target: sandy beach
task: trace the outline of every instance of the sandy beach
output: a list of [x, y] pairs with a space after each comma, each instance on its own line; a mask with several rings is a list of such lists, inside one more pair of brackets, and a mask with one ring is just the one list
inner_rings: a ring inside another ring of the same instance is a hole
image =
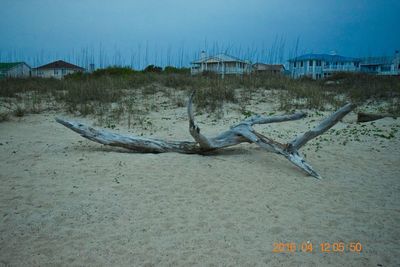
[[[55, 116], [63, 116], [92, 124], [93, 120], [55, 112], [48, 112], [43, 114], [29, 115], [0, 124], [0, 266], [257, 266], [400, 266], [400, 132], [400, 120], [390, 118], [359, 124], [354, 121], [356, 114], [352, 113], [326, 133], [302, 148], [307, 160], [322, 175], [322, 181], [306, 175], [280, 156], [266, 152], [252, 144], [243, 144], [206, 156], [171, 153], [159, 154], [137, 154], [91, 142], [55, 122]], [[186, 108], [170, 108], [148, 114], [153, 125], [147, 129], [120, 127], [110, 131], [176, 140], [191, 140], [187, 127]], [[330, 112], [309, 111], [310, 115], [305, 120], [257, 126], [258, 131], [277, 140], [288, 140], [310, 128]], [[196, 116], [204, 134], [213, 136], [244, 117], [228, 105], [223, 118], [219, 120], [205, 114]], [[320, 243], [342, 242], [347, 246], [352, 242], [362, 244], [362, 251], [321, 252]], [[296, 252], [273, 253], [275, 243], [295, 243], [298, 247]], [[254, 103], [254, 112], [268, 114], [273, 107]], [[308, 241], [313, 244], [313, 251], [305, 252], [298, 250], [302, 243]], [[393, 132], [394, 138], [380, 138], [376, 133], [386, 134]]]

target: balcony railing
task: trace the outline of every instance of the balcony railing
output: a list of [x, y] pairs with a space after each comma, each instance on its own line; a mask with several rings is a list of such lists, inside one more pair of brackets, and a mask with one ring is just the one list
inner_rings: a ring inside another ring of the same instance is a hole
[[230, 67], [226, 68], [211, 68], [203, 69], [203, 70], [200, 68], [191, 68], [191, 74], [199, 74], [206, 71], [211, 72], [218, 74], [241, 74], [250, 73], [250, 71], [249, 69], [239, 68]]

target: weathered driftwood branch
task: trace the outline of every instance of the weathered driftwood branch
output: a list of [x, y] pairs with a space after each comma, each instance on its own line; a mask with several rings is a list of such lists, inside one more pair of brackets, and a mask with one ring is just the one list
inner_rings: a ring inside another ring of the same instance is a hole
[[101, 129], [95, 129], [80, 123], [57, 118], [55, 120], [68, 128], [78, 133], [83, 137], [95, 142], [105, 145], [107, 145], [126, 148], [135, 152], [148, 153], [176, 152], [190, 154], [202, 152], [196, 142], [176, 141], [168, 141], [149, 138], [145, 138], [138, 136], [127, 136], [109, 132]]
[[388, 114], [381, 114], [367, 113], [359, 112], [357, 115], [357, 122], [366, 122], [378, 120], [387, 117], [391, 117], [395, 118], [395, 116]]
[[319, 125], [313, 129], [297, 137], [292, 141], [286, 144], [282, 144], [271, 139], [255, 131], [252, 126], [256, 124], [263, 124], [297, 120], [305, 117], [307, 115], [302, 112], [289, 115], [275, 116], [269, 116], [267, 117], [258, 115], [248, 118], [233, 126], [228, 130], [215, 137], [209, 138], [203, 135], [200, 129], [195, 123], [192, 105], [194, 93], [190, 96], [188, 104], [189, 132], [195, 141], [171, 141], [135, 136], [127, 136], [109, 132], [104, 130], [92, 128], [83, 124], [58, 118], [55, 120], [60, 123], [90, 140], [106, 145], [121, 147], [131, 150], [135, 152], [148, 153], [176, 152], [190, 154], [201, 154], [223, 148], [236, 145], [244, 142], [253, 143], [268, 151], [282, 155], [295, 165], [310, 175], [320, 178], [310, 165], [304, 161], [303, 157], [299, 154], [298, 150], [312, 139], [322, 134], [334, 125], [354, 108], [354, 105], [348, 104], [344, 106], [327, 118]]
[[291, 149], [295, 149], [297, 150], [301, 148], [303, 146], [310, 140], [322, 134], [332, 127], [354, 108], [355, 108], [355, 105], [351, 104], [346, 104], [346, 105], [342, 107], [331, 115], [331, 116], [322, 121], [318, 126], [311, 130], [297, 137], [291, 142], [289, 144], [291, 148]]

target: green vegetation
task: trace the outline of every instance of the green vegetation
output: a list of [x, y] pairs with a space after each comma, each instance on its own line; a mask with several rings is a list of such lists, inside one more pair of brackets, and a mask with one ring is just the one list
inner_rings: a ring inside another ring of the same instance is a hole
[[18, 105], [14, 112], [14, 115], [17, 117], [22, 117], [24, 116], [26, 111], [25, 110], [25, 109], [19, 106]]
[[148, 66], [142, 71], [146, 73], [147, 72], [161, 73], [163, 71], [161, 67], [153, 65], [150, 65]]
[[[6, 102], [12, 99], [17, 100], [17, 106], [25, 106], [24, 112], [14, 109], [14, 115], [20, 116], [26, 113], [41, 113], [43, 100], [62, 103], [65, 110], [85, 116], [92, 114], [101, 118], [109, 111], [112, 111], [113, 117], [118, 118], [127, 113], [139, 112], [133, 108], [132, 99], [138, 99], [160, 93], [170, 98], [179, 107], [186, 105], [182, 95], [188, 95], [191, 91], [196, 90], [195, 103], [198, 109], [210, 112], [217, 112], [221, 109], [224, 102], [238, 103], [245, 116], [251, 115], [245, 107], [253, 94], [267, 90], [274, 90], [281, 110], [289, 111], [295, 109], [307, 108], [320, 110], [337, 108], [345, 102], [350, 101], [360, 104], [370, 101], [383, 100], [389, 103], [384, 112], [400, 116], [400, 77], [389, 77], [340, 73], [326, 80], [315, 81], [308, 79], [292, 79], [286, 76], [270, 75], [226, 76], [222, 80], [220, 76], [210, 73], [191, 77], [189, 69], [168, 66], [163, 70], [159, 67], [151, 65], [141, 72], [125, 67], [113, 67], [97, 70], [91, 74], [83, 73], [69, 75], [62, 80], [33, 78], [27, 79], [0, 79], [0, 97], [2, 102]], [[119, 106], [119, 110], [114, 110], [113, 104]], [[3, 120], [7, 119], [9, 115], [2, 115]], [[173, 92], [181, 92], [179, 97]], [[131, 99], [130, 103], [125, 101]], [[266, 100], [261, 98], [261, 102]]]

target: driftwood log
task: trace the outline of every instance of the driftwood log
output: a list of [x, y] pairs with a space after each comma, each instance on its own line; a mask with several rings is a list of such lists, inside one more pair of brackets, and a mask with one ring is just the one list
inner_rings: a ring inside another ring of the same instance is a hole
[[95, 129], [86, 125], [77, 122], [56, 118], [57, 122], [78, 133], [83, 137], [101, 144], [125, 148], [134, 152], [147, 153], [152, 153], [175, 152], [189, 154], [202, 154], [219, 149], [236, 145], [244, 142], [253, 143], [270, 152], [276, 153], [283, 156], [306, 173], [317, 178], [321, 177], [303, 158], [299, 153], [299, 149], [312, 139], [322, 134], [333, 126], [356, 106], [350, 103], [342, 107], [324, 120], [315, 128], [297, 136], [291, 141], [285, 144], [277, 142], [255, 131], [252, 126], [256, 124], [264, 124], [288, 121], [301, 119], [305, 117], [307, 113], [301, 112], [289, 115], [273, 116], [266, 116], [256, 115], [246, 119], [233, 126], [228, 130], [215, 137], [207, 137], [202, 134], [200, 129], [195, 123], [192, 106], [194, 93], [193, 92], [188, 102], [189, 132], [195, 141], [168, 141], [159, 139], [147, 138], [136, 136], [127, 136], [110, 132], [100, 129]]
[[395, 117], [389, 114], [381, 114], [367, 113], [359, 112], [357, 115], [357, 122], [366, 122], [378, 120], [387, 117]]

